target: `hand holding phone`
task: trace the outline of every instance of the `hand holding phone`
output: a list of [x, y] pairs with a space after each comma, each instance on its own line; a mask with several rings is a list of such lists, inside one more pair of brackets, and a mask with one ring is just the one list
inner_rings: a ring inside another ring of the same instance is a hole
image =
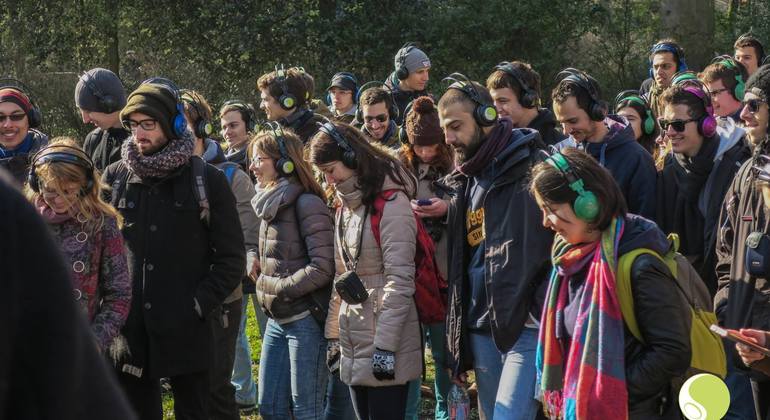
[[754, 351], [762, 354], [767, 357], [770, 357], [770, 350], [756, 343], [737, 331], [723, 328], [712, 323], [710, 330], [721, 337], [748, 347]]
[[420, 206], [428, 206], [432, 204], [432, 200], [428, 199], [419, 199], [421, 200], [417, 200], [417, 205]]

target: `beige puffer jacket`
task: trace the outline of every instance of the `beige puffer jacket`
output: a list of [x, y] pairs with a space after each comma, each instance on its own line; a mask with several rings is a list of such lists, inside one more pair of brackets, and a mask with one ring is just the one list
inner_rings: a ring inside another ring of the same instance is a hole
[[[364, 223], [361, 243], [362, 249], [356, 270], [370, 296], [363, 304], [350, 305], [341, 300], [337, 292], [333, 291], [326, 324], [325, 336], [329, 339], [339, 339], [341, 352], [340, 365], [340, 379], [348, 385], [369, 386], [373, 387], [399, 385], [420, 377], [422, 370], [422, 349], [418, 316], [414, 300], [414, 259], [416, 235], [416, 224], [409, 199], [403, 189], [387, 177], [382, 190], [400, 189], [385, 205], [380, 225], [382, 248], [378, 246], [372, 232], [370, 218], [359, 198], [350, 198], [347, 189], [354, 190], [354, 184], [338, 184], [338, 193], [342, 202], [341, 218], [335, 226], [335, 259], [337, 276], [346, 271], [342, 258], [342, 250], [337, 229], [342, 225], [344, 240], [351, 255], [356, 255], [360, 225]], [[395, 380], [381, 382], [373, 376], [371, 359], [375, 348], [395, 352]]]

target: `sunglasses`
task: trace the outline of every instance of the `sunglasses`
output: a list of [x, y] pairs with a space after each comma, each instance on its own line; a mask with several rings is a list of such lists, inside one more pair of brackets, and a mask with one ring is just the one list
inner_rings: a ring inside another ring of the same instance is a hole
[[686, 124], [690, 122], [695, 122], [699, 120], [697, 119], [675, 120], [658, 119], [658, 123], [662, 131], [668, 131], [668, 128], [671, 127], [677, 132], [681, 132], [685, 131]]
[[127, 129], [134, 132], [139, 125], [143, 130], [147, 131], [151, 131], [155, 129], [157, 125], [157, 120], [153, 119], [145, 119], [140, 121], [130, 120], [132, 119], [127, 119], [122, 121], [122, 125]]
[[747, 107], [749, 112], [753, 114], [757, 113], [759, 110], [761, 105], [765, 102], [760, 99], [749, 99], [743, 101], [742, 104], [743, 107]]
[[8, 120], [16, 122], [23, 120], [26, 116], [25, 112], [20, 114], [0, 115], [0, 123], [4, 123], [7, 119]]
[[364, 116], [364, 120], [366, 123], [370, 123], [374, 120], [376, 120], [380, 123], [385, 123], [388, 119], [388, 115], [386, 114], [379, 114], [381, 115], [371, 116]]

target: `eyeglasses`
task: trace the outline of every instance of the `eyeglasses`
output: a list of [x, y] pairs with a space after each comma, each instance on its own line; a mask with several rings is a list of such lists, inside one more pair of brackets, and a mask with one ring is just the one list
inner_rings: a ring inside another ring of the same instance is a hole
[[15, 114], [5, 115], [0, 115], [0, 123], [4, 123], [7, 120], [14, 121], [12, 122], [17, 122], [22, 120], [26, 117], [26, 113], [19, 113]]
[[749, 99], [743, 101], [742, 104], [743, 107], [747, 107], [749, 112], [753, 114], [757, 113], [759, 110], [761, 105], [765, 102], [760, 99]]
[[157, 126], [157, 120], [153, 119], [145, 119], [140, 121], [130, 120], [132, 119], [127, 119], [122, 121], [122, 125], [127, 129], [134, 132], [139, 125], [143, 130], [150, 131], [154, 130]]
[[677, 132], [681, 132], [685, 131], [685, 127], [687, 123], [691, 122], [695, 122], [699, 120], [699, 119], [674, 120], [669, 121], [664, 119], [658, 119], [658, 123], [663, 131], [668, 131], [668, 128], [671, 127]]
[[388, 115], [386, 114], [379, 114], [381, 115], [371, 116], [364, 116], [364, 119], [365, 123], [370, 123], [374, 120], [376, 120], [380, 123], [385, 123], [388, 119]]
[[715, 98], [723, 92], [730, 90], [726, 88], [721, 88], [723, 89], [719, 89], [711, 90], [710, 89], [709, 94], [712, 99]]

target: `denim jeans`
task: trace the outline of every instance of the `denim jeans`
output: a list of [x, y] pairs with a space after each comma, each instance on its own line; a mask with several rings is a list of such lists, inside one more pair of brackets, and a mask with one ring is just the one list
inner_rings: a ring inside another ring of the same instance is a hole
[[260, 335], [264, 338], [265, 327], [268, 319], [257, 302], [255, 294], [243, 295], [242, 313], [235, 352], [235, 358], [231, 382], [236, 390], [235, 398], [237, 403], [244, 406], [255, 406], [257, 398], [257, 388], [253, 378], [252, 369], [252, 361], [250, 347], [246, 332], [247, 318], [247, 307], [250, 299], [254, 307], [260, 331]]
[[[446, 340], [445, 333], [445, 325], [442, 321], [441, 323], [422, 325], [423, 338], [424, 342], [429, 344], [434, 362], [435, 373], [434, 380], [434, 391], [436, 402], [434, 420], [449, 420], [449, 416], [446, 403], [446, 399], [451, 383], [448, 372], [445, 367], [445, 344]], [[417, 379], [409, 383], [409, 392], [407, 401], [406, 414], [405, 419], [410, 420], [418, 420], [419, 416], [421, 389], [421, 380]]]
[[340, 380], [338, 374], [329, 374], [324, 420], [356, 420], [356, 417], [352, 401], [349, 387]]
[[[723, 419], [736, 420], [741, 420], [748, 419], [752, 420], [756, 418], [754, 406], [754, 396], [752, 391], [752, 387], [749, 375], [735, 367], [733, 357], [738, 358], [737, 354], [728, 347], [727, 356], [727, 375], [724, 381], [729, 391], [730, 397], [730, 406]], [[735, 346], [727, 341], [727, 345]], [[742, 363], [739, 359], [737, 363]]]
[[281, 325], [272, 319], [268, 320], [266, 333], [263, 340], [259, 371], [258, 392], [259, 413], [264, 420], [287, 419], [292, 417], [296, 420], [323, 419], [323, 404], [328, 376], [325, 359], [326, 355], [326, 342], [321, 328], [313, 316], [309, 315], [301, 319]]
[[538, 402], [534, 399], [536, 378], [535, 357], [538, 330], [533, 328], [524, 328], [520, 337], [511, 350], [506, 354], [501, 354], [495, 345], [491, 334], [487, 333], [469, 332], [469, 339], [472, 352], [474, 356], [474, 368], [478, 391], [479, 407], [486, 419], [525, 420], [534, 420], [538, 411]]

